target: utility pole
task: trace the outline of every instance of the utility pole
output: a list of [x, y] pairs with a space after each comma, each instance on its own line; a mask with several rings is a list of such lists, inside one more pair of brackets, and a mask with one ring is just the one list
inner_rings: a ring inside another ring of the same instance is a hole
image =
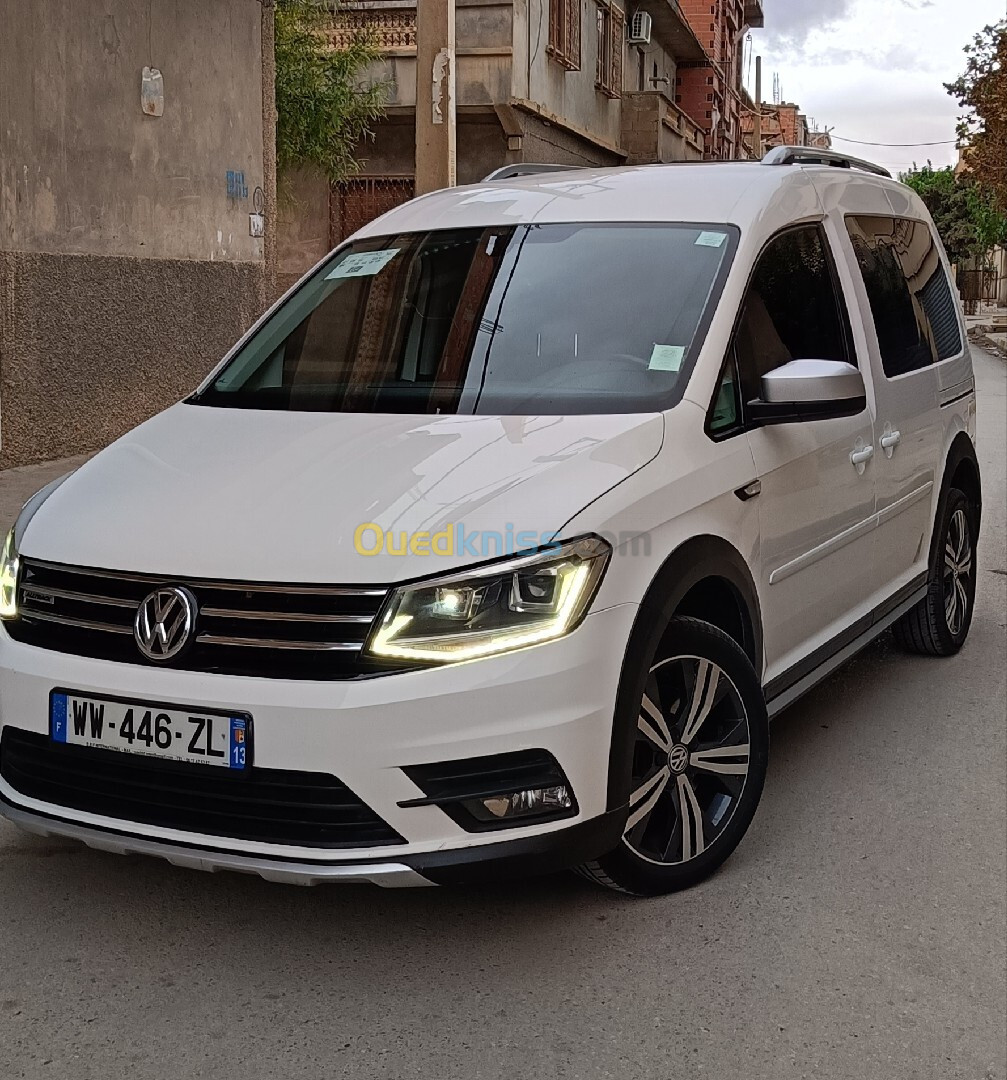
[[456, 185], [456, 143], [455, 0], [422, 0], [417, 6], [416, 170], [415, 189], [417, 195]]
[[756, 56], [755, 61], [755, 113], [753, 131], [753, 144], [756, 160], [761, 160], [763, 156], [762, 129], [762, 56]]
[[262, 0], [260, 25], [261, 31], [263, 157], [262, 207], [255, 206], [255, 197], [253, 193], [253, 208], [264, 215], [264, 227], [263, 250], [267, 289], [267, 301], [277, 295], [277, 209], [276, 138], [277, 117], [275, 99], [275, 13], [273, 0]]

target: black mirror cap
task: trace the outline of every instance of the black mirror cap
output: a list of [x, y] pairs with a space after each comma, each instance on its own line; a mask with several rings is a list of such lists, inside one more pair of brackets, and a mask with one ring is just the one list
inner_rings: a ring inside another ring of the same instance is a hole
[[797, 423], [854, 416], [866, 410], [867, 406], [866, 394], [855, 397], [828, 401], [771, 403], [756, 399], [748, 402], [745, 408], [746, 419], [751, 426], [768, 426], [780, 424]]

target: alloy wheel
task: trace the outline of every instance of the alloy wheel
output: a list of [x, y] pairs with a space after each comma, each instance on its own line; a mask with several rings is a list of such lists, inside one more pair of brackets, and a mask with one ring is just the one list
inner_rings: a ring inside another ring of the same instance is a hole
[[662, 660], [649, 670], [641, 706], [633, 760], [632, 793], [622, 842], [638, 857], [655, 864], [667, 866], [686, 863], [705, 852], [727, 828], [740, 801], [749, 772], [750, 748], [749, 720], [738, 688], [721, 668], [709, 660], [683, 654]]
[[944, 608], [948, 629], [955, 638], [960, 634], [968, 613], [969, 597], [968, 581], [973, 571], [973, 555], [970, 531], [967, 516], [962, 508], [957, 508], [949, 522], [945, 548], [943, 586]]

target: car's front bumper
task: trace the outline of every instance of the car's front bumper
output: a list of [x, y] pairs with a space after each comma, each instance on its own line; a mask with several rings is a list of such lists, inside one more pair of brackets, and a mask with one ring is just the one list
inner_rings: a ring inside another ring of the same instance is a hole
[[401, 855], [401, 860], [319, 861], [313, 862], [251, 856], [208, 847], [188, 846], [140, 837], [124, 832], [81, 825], [73, 821], [23, 810], [0, 796], [0, 815], [29, 833], [79, 840], [94, 849], [124, 855], [147, 855], [162, 858], [177, 866], [211, 872], [230, 871], [252, 874], [280, 883], [307, 886], [330, 883], [366, 883], [393, 888], [469, 884], [529, 876], [583, 863], [610, 849], [618, 842], [625, 813], [616, 811], [577, 824], [564, 821], [558, 830], [526, 837], [426, 853]]
[[[304, 885], [328, 881], [370, 881], [386, 885], [457, 881], [549, 870], [591, 859], [617, 843], [620, 813], [607, 813], [606, 799], [613, 712], [625, 646], [637, 608], [626, 604], [593, 614], [568, 638], [507, 655], [446, 667], [346, 682], [302, 682], [231, 677], [115, 663], [53, 652], [16, 642], [0, 629], [0, 725], [46, 734], [50, 691], [58, 685], [88, 693], [250, 713], [254, 722], [254, 765], [264, 768], [333, 773], [389, 824], [406, 842], [381, 847], [327, 848], [266, 843], [171, 829], [96, 815], [26, 797], [0, 777], [0, 814], [31, 831], [74, 837], [105, 851], [160, 855], [177, 864], [210, 870], [231, 869]], [[576, 797], [577, 815], [561, 820], [484, 832], [468, 832], [437, 806], [401, 806], [424, 795], [402, 768], [526, 749], [545, 749], [557, 759]]]

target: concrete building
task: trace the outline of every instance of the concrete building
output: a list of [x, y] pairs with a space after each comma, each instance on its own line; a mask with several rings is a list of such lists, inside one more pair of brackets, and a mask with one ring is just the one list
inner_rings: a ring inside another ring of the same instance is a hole
[[0, 1], [0, 467], [95, 449], [190, 391], [262, 308], [268, 293], [264, 239], [251, 235], [250, 215], [272, 186], [272, 0], [175, 0], [171, 5], [140, 0], [48, 0], [44, 3]]
[[[676, 0], [457, 0], [457, 49], [458, 183], [475, 182], [502, 165], [526, 161], [595, 165], [693, 160], [709, 156], [708, 133], [716, 140], [716, 155], [734, 156], [740, 146], [740, 132], [725, 140], [707, 120], [705, 103], [697, 117], [677, 101], [677, 90], [683, 70], [710, 72], [732, 89], [722, 91], [734, 104], [741, 65], [711, 52]], [[282, 281], [291, 282], [354, 229], [413, 195], [416, 88], [416, 0], [357, 0], [338, 14], [330, 39], [336, 48], [364, 27], [377, 33], [384, 59], [375, 75], [389, 80], [390, 94], [386, 118], [377, 126], [374, 140], [360, 146], [361, 173], [332, 190], [321, 176], [305, 172], [287, 179], [287, 206], [281, 205], [279, 260]], [[710, 47], [721, 51], [730, 35], [733, 58], [739, 50], [745, 25], [762, 25], [758, 0], [738, 1], [729, 8], [733, 21]], [[634, 36], [634, 19], [649, 29], [649, 40]]]

